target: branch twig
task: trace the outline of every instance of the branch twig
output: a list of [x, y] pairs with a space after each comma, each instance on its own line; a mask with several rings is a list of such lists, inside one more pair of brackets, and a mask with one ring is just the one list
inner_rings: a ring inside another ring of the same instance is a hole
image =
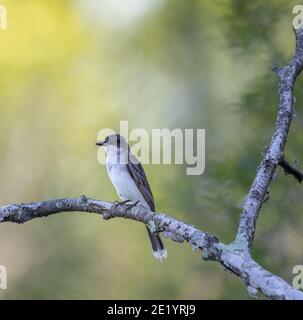
[[279, 164], [283, 169], [285, 175], [289, 175], [288, 174], [292, 175], [297, 179], [299, 183], [301, 183], [303, 179], [303, 172], [298, 169], [295, 165], [291, 165], [288, 161], [283, 158], [282, 158]]

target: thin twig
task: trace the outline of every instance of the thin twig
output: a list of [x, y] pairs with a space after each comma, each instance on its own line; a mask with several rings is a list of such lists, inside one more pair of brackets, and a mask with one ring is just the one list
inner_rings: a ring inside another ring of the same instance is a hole
[[296, 166], [291, 164], [286, 160], [283, 157], [279, 163], [279, 164], [283, 169], [285, 175], [287, 175], [289, 174], [294, 176], [298, 181], [300, 184], [303, 180], [303, 172], [299, 170]]

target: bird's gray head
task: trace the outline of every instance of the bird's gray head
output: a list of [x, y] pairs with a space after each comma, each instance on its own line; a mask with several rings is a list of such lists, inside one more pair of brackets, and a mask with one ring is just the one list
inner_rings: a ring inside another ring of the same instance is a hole
[[128, 148], [128, 144], [124, 137], [119, 134], [113, 134], [108, 136], [102, 141], [97, 141], [96, 144], [97, 146], [101, 146], [105, 148], [111, 147], [114, 148], [121, 149]]

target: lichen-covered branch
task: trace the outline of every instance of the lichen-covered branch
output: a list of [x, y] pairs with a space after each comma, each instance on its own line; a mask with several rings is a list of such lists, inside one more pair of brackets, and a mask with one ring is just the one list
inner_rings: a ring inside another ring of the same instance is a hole
[[78, 198], [71, 198], [50, 200], [25, 204], [13, 204], [0, 207], [0, 223], [7, 222], [23, 223], [36, 218], [45, 217], [62, 212], [84, 212], [101, 214], [105, 220], [116, 217], [131, 219], [146, 224], [154, 232], [163, 232], [168, 237], [174, 241], [186, 241], [196, 248], [202, 251], [204, 260], [210, 260], [219, 262], [224, 268], [242, 279], [251, 294], [256, 294], [260, 291], [268, 297], [274, 299], [303, 299], [303, 293], [293, 288], [285, 281], [279, 277], [272, 274], [264, 269], [252, 259], [249, 253], [244, 251], [239, 250], [235, 244], [226, 245], [222, 243], [214, 236], [198, 229], [193, 226], [168, 216], [162, 213], [157, 213], [149, 211], [142, 205], [132, 206], [132, 205], [112, 203], [93, 199], [82, 196]]
[[293, 57], [288, 65], [280, 68], [272, 68], [278, 74], [279, 82], [279, 106], [275, 129], [269, 146], [258, 168], [257, 173], [243, 206], [243, 210], [241, 215], [236, 239], [236, 243], [244, 250], [251, 250], [255, 232], [258, 215], [263, 203], [274, 173], [284, 156], [284, 150], [287, 139], [289, 128], [294, 112], [294, 103], [293, 90], [296, 78], [302, 70], [303, 66], [303, 29], [295, 30], [296, 40], [296, 49]]

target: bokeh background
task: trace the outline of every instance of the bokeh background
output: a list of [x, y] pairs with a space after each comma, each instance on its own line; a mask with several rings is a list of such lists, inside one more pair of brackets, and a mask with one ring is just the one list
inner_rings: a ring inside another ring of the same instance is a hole
[[[295, 47], [291, 23], [293, 18], [292, 9], [297, 1], [273, 0], [262, 1], [225, 0], [212, 1], [194, 0], [51, 0], [2, 0], [8, 11], [8, 30], [0, 30], [0, 205], [54, 198], [84, 195], [106, 200], [116, 200], [117, 196], [107, 177], [105, 167], [98, 164], [95, 142], [98, 131], [103, 128], [119, 129], [119, 120], [129, 120], [129, 128], [206, 128], [206, 172], [201, 176], [186, 176], [184, 165], [145, 165], [158, 209], [216, 235], [225, 243], [234, 239], [243, 200], [253, 179], [262, 151], [269, 142], [277, 109], [277, 77], [271, 70], [272, 65], [282, 65], [288, 62]], [[169, 258], [161, 264], [153, 258], [143, 225], [131, 221], [115, 219], [105, 223], [100, 216], [81, 213], [64, 213], [19, 225], [8, 223], [0, 224], [0, 263], [8, 268], [8, 290], [0, 290], [0, 299], [248, 299], [247, 291], [241, 281], [212, 262], [202, 262], [200, 252], [193, 252], [190, 246], [165, 241]], [[292, 266], [303, 263], [303, 216], [302, 187], [291, 177], [287, 177], [279, 170], [270, 190], [270, 198], [263, 208], [258, 223], [253, 256], [266, 268], [292, 282]], [[288, 159], [302, 161], [303, 97], [301, 88], [303, 83], [300, 79], [296, 86], [297, 113], [292, 126], [286, 150]]]

